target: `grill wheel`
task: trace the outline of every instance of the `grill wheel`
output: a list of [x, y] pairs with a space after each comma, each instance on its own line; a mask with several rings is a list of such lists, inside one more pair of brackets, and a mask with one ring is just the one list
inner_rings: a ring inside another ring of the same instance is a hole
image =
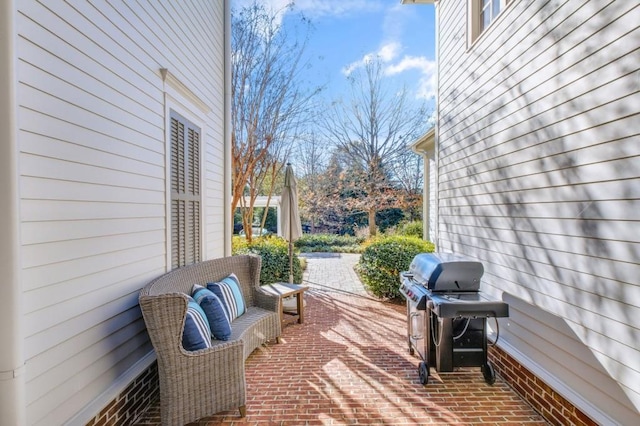
[[420, 362], [418, 369], [419, 374], [420, 382], [423, 386], [428, 384], [429, 371], [429, 367], [427, 363], [423, 361], [424, 362]]
[[492, 385], [495, 383], [495, 374], [492, 365], [488, 362], [482, 366], [481, 369], [485, 380], [487, 384]]

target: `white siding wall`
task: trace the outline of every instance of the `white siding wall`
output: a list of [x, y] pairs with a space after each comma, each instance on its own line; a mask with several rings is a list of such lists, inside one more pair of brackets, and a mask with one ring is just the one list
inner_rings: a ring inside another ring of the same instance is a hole
[[[18, 55], [18, 100], [22, 259], [22, 281], [24, 286], [27, 405], [28, 424], [62, 424], [112, 387], [151, 351], [137, 302], [140, 287], [166, 270], [165, 149], [165, 97], [160, 68], [166, 68], [209, 108], [204, 128], [204, 255], [209, 258], [223, 255], [224, 244], [223, 95], [224, 14], [222, 1], [104, 1], [17, 1]], [[189, 116], [187, 104], [181, 114]]]
[[428, 217], [422, 219], [427, 222], [428, 229], [429, 241], [435, 243], [437, 236], [437, 172], [436, 163], [433, 150], [432, 149], [428, 156], [429, 157], [424, 157], [423, 161], [428, 162], [428, 175], [425, 174], [425, 184], [429, 183], [429, 193], [427, 202], [429, 206], [428, 211]]
[[600, 421], [636, 425], [640, 417], [640, 111], [640, 6], [637, 1], [583, 0], [514, 0], [493, 25], [470, 47], [467, 41], [467, 1], [444, 0], [439, 3], [439, 224], [439, 250], [462, 252], [480, 259], [485, 265], [484, 289], [511, 302], [511, 318], [501, 326], [501, 342], [511, 353]]

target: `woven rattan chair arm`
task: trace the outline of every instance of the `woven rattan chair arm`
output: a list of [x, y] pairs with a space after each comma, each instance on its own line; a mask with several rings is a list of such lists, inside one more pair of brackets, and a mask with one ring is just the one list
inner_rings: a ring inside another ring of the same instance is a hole
[[269, 294], [257, 288], [254, 291], [254, 297], [253, 297], [255, 305], [262, 308], [270, 311], [279, 312], [282, 308], [280, 305], [281, 301], [279, 297], [273, 294]]

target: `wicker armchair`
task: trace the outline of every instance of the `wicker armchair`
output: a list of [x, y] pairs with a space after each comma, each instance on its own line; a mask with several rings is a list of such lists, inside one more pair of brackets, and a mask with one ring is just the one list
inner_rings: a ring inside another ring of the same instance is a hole
[[[160, 387], [161, 409], [161, 420], [163, 425], [182, 425], [229, 409], [239, 409], [242, 417], [246, 415], [245, 373], [244, 362], [254, 349], [272, 339], [280, 340], [281, 328], [279, 312], [281, 308], [279, 299], [262, 292], [259, 286], [261, 258], [253, 255], [242, 255], [210, 260], [174, 270], [153, 280], [141, 290], [139, 301], [150, 338], [157, 355]], [[247, 309], [246, 313], [232, 322], [232, 335], [229, 341], [213, 341], [214, 347], [192, 352], [186, 351], [182, 345], [182, 337], [187, 309], [187, 296], [194, 285], [218, 281], [234, 272], [241, 285]]]

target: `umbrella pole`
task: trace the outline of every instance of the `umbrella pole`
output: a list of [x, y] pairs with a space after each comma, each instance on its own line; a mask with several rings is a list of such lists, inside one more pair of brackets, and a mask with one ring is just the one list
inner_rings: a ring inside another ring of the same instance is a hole
[[293, 246], [290, 240], [289, 243], [289, 283], [293, 283], [293, 260], [292, 262], [293, 254]]
[[[291, 220], [292, 216], [292, 200], [289, 200], [289, 219], [290, 217], [289, 224], [289, 261], [289, 283], [293, 284], [293, 260], [292, 262], [293, 254], [293, 247], [291, 239], [292, 239], [292, 232], [293, 224]], [[291, 197], [291, 192], [289, 192], [289, 193]]]
[[[291, 240], [292, 238], [292, 224], [290, 219], [289, 228], [289, 279], [289, 283], [293, 284], [293, 260], [292, 262], [293, 254], [293, 245]], [[292, 213], [292, 203], [290, 199], [289, 206], [289, 216], [291, 219]]]

